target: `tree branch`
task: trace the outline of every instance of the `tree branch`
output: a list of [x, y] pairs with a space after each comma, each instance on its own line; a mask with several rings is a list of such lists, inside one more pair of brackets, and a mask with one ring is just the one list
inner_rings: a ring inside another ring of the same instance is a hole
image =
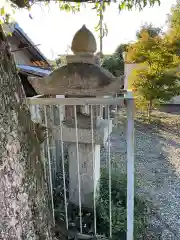
[[[97, 0], [98, 1], [94, 0], [62, 0], [62, 2], [77, 3], [102, 3], [102, 1], [105, 3], [115, 2], [118, 3], [119, 9], [126, 7], [129, 9], [130, 9], [134, 6], [139, 6], [140, 10], [141, 9], [148, 5], [152, 6], [156, 3], [160, 4], [160, 0], [140, 0], [136, 1], [132, 0]], [[34, 3], [37, 2], [44, 2], [49, 3], [51, 0], [16, 0], [11, 0], [11, 2], [15, 4], [19, 7], [21, 8], [28, 7]], [[54, 0], [52, 1], [56, 1], [58, 0]]]

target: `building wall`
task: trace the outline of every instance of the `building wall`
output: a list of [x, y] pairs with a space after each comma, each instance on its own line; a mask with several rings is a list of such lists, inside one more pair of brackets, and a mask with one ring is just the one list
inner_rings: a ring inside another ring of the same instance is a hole
[[[14, 54], [16, 64], [31, 65], [32, 65], [29, 54], [28, 53], [26, 50], [22, 50], [14, 52], [13, 51], [13, 56]], [[11, 47], [11, 49], [12, 51], [18, 49], [19, 47], [19, 43], [14, 36], [13, 36], [9, 38], [8, 41]]]
[[180, 104], [180, 96], [175, 96], [177, 97], [173, 97], [171, 103], [174, 104]]
[[131, 75], [133, 71], [133, 70], [142, 68], [142, 65], [141, 64], [131, 63], [133, 64], [125, 63], [125, 70], [124, 68], [125, 73], [125, 77], [124, 88], [127, 89], [128, 89], [128, 80]]
[[176, 103], [177, 104], [171, 103], [167, 104], [162, 104], [159, 106], [159, 110], [163, 112], [170, 113], [175, 113], [178, 114], [176, 113], [180, 114], [180, 105]]

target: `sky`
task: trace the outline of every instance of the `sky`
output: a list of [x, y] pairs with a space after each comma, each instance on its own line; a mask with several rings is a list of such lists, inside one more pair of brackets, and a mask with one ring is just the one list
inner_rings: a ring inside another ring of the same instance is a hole
[[[58, 7], [55, 3], [51, 3], [50, 6], [47, 6], [36, 4], [32, 7], [31, 13], [32, 19], [30, 18], [27, 10], [20, 10], [16, 11], [15, 18], [21, 28], [25, 31], [35, 44], [40, 44], [39, 48], [48, 59], [55, 59], [58, 55], [70, 53], [70, 48], [73, 37], [77, 30], [81, 28], [83, 24], [92, 31], [96, 38], [99, 50], [99, 34], [95, 31], [95, 27], [98, 23], [99, 20], [91, 5], [88, 5], [79, 12], [75, 14], [60, 11]], [[106, 11], [104, 16], [104, 20], [108, 28], [108, 35], [103, 38], [103, 54], [111, 54], [119, 44], [135, 41], [136, 37], [136, 32], [143, 23], [151, 23], [155, 26], [165, 29], [166, 27], [167, 14], [169, 14], [171, 6], [177, 1], [175, 0], [161, 0], [161, 6], [157, 5], [151, 8], [146, 8], [140, 12], [137, 10], [128, 11], [126, 10], [119, 12], [116, 4], [112, 4]]]

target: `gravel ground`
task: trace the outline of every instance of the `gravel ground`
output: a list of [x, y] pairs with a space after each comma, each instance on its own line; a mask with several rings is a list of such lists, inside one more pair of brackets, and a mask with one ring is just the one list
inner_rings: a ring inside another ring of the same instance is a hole
[[[137, 180], [140, 185], [140, 188], [135, 190], [139, 193], [137, 194], [144, 196], [152, 202], [152, 216], [150, 216], [150, 223], [149, 232], [153, 232], [148, 239], [161, 239], [165, 240], [176, 239], [180, 239], [180, 139], [177, 127], [177, 116], [172, 115], [168, 115], [168, 118], [173, 121], [171, 123], [168, 119], [168, 125], [162, 125], [161, 127], [155, 126], [157, 124], [145, 124], [136, 120], [135, 127], [135, 167]], [[113, 163], [115, 163], [122, 172], [126, 171], [126, 131], [125, 124], [121, 122], [116, 130], [114, 130], [111, 136], [111, 150]], [[102, 152], [105, 160], [108, 152], [107, 151]]]

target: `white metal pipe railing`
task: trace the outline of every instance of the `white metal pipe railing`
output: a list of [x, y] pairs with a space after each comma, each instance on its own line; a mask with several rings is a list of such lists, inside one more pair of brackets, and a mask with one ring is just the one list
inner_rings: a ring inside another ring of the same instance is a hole
[[134, 239], [133, 234], [134, 236], [134, 118], [133, 120], [134, 105], [133, 100], [129, 100], [128, 102], [127, 100], [127, 238], [128, 240], [132, 240]]
[[59, 111], [60, 127], [60, 131], [61, 147], [61, 151], [62, 163], [63, 179], [64, 195], [64, 199], [65, 215], [65, 219], [67, 231], [69, 227], [68, 224], [68, 217], [67, 202], [67, 198], [66, 191], [67, 193], [66, 187], [66, 183], [65, 168], [64, 152], [64, 145], [62, 131], [62, 123], [63, 119], [62, 118], [62, 113], [61, 115], [62, 111], [62, 106], [59, 106]]
[[[50, 99], [44, 98], [38, 98], [26, 99], [26, 103], [30, 105], [37, 105], [42, 106], [44, 110], [45, 124], [48, 128], [47, 106], [51, 106], [56, 105], [59, 110], [60, 141], [61, 149], [62, 161], [63, 185], [64, 199], [65, 219], [66, 227], [68, 230], [68, 203], [67, 194], [66, 177], [65, 166], [64, 151], [63, 128], [63, 123], [62, 108], [69, 105], [75, 106], [74, 107], [75, 133], [76, 137], [76, 143], [75, 141], [76, 149], [77, 166], [78, 188], [78, 195], [79, 201], [78, 205], [79, 209], [79, 220], [80, 232], [83, 233], [82, 207], [81, 194], [81, 171], [79, 151], [78, 132], [78, 125], [77, 110], [76, 105], [89, 105], [90, 109], [91, 121], [91, 142], [92, 146], [93, 170], [93, 179], [95, 179], [95, 168], [94, 143], [94, 114], [93, 109], [107, 105], [107, 120], [110, 121], [110, 105], [116, 105], [116, 115], [117, 113], [117, 106], [118, 106], [124, 103], [124, 99], [126, 99], [127, 113], [127, 240], [133, 240], [134, 228], [134, 124], [133, 113], [134, 109], [133, 102], [133, 96], [128, 91], [123, 97], [113, 98], [112, 97], [106, 98], [67, 98], [63, 99], [51, 98]], [[109, 205], [109, 237], [112, 238], [113, 236], [112, 231], [112, 214], [111, 177], [112, 170], [111, 167], [111, 149], [110, 130], [108, 125], [108, 149], [107, 164], [108, 168], [109, 184], [108, 189], [109, 195], [108, 199]], [[55, 224], [54, 206], [53, 197], [52, 171], [51, 166], [51, 157], [50, 150], [49, 133], [47, 133], [46, 148], [47, 146], [47, 156], [49, 172], [49, 183], [52, 209], [53, 213], [53, 223]], [[94, 235], [98, 234], [97, 233], [96, 198], [96, 185], [94, 181], [93, 192]], [[93, 107], [95, 105], [98, 107]]]
[[[111, 152], [110, 137], [110, 133], [109, 124], [108, 126], [108, 162], [109, 178], [109, 223], [110, 221], [109, 230], [109, 237], [112, 238], [112, 205], [111, 190]], [[107, 107], [108, 121], [110, 121], [110, 117], [109, 104]]]
[[[91, 130], [92, 144], [92, 148], [93, 164], [93, 179], [95, 179], [95, 163], [94, 148], [94, 131], [93, 127], [94, 129], [93, 124], [94, 126], [93, 122], [94, 124], [93, 113], [93, 106], [91, 105]], [[97, 226], [96, 211], [96, 185], [94, 180], [93, 193], [93, 200], [94, 216], [94, 232], [96, 237], [97, 232], [97, 228], [96, 224]]]
[[76, 104], [74, 107], [75, 126], [76, 132], [76, 151], [77, 163], [78, 167], [77, 165], [78, 182], [78, 189], [79, 205], [79, 209], [80, 225], [80, 233], [82, 233], [82, 211], [81, 196], [81, 183], [80, 168], [79, 154], [79, 150], [78, 135], [78, 130], [77, 123], [78, 125], [77, 118], [77, 113]]
[[[62, 99], [56, 98], [36, 98], [30, 99], [32, 98], [26, 98], [24, 102], [29, 105], [38, 105], [36, 104], [43, 105], [73, 105], [71, 106], [78, 105], [109, 105], [124, 104], [124, 97], [120, 97], [116, 98], [109, 97], [107, 98], [66, 98]], [[127, 95], [126, 97], [125, 95], [125, 99], [129, 99], [129, 95]]]
[[[52, 177], [51, 162], [50, 148], [49, 137], [48, 131], [47, 132], [47, 136], [46, 140], [47, 150], [48, 164], [49, 180], [49, 184], [50, 196], [52, 211], [52, 215], [53, 225], [55, 225], [55, 218], [54, 207], [53, 192]], [[47, 108], [45, 105], [44, 110], [45, 124], [48, 130], [48, 123], [47, 113], [47, 109], [45, 108]]]

